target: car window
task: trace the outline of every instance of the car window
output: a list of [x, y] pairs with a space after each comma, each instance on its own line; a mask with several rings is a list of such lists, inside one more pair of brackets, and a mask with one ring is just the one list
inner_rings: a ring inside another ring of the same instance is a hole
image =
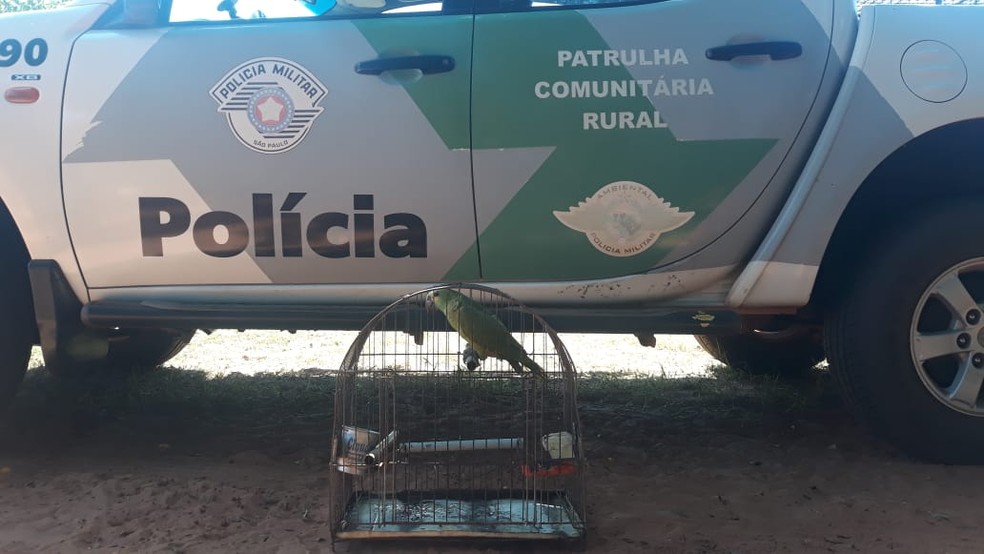
[[637, 3], [637, 0], [550, 0], [546, 1], [532, 1], [530, 8], [568, 7], [587, 7], [611, 4]]
[[173, 0], [169, 19], [171, 23], [190, 22], [271, 19], [289, 19], [323, 17], [344, 17], [374, 15], [438, 13], [442, 10], [442, 2], [423, 0], [217, 0], [213, 1], [191, 0]]
[[424, 2], [420, 3], [410, 3], [385, 10], [381, 13], [388, 15], [393, 14], [422, 13], [440, 12], [442, 9], [442, 2]]
[[217, 0], [210, 1], [194, 0], [172, 0], [169, 21], [174, 22], [199, 21], [228, 21], [234, 19], [302, 18], [320, 16], [332, 9], [335, 5], [335, 0]]

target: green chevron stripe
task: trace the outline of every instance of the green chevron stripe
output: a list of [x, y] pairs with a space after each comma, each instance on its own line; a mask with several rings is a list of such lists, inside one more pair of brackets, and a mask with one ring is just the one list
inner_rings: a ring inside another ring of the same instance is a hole
[[393, 57], [402, 55], [435, 54], [452, 56], [455, 61], [455, 68], [451, 72], [427, 75], [413, 82], [401, 83], [431, 125], [449, 149], [470, 148], [469, 125], [469, 92], [471, 75], [472, 15], [454, 16], [436, 15], [428, 17], [407, 17], [355, 19], [353, 23], [380, 56]]
[[[634, 79], [625, 67], [558, 67], [557, 50], [603, 50], [609, 47], [585, 17], [576, 11], [546, 11], [537, 13], [478, 16], [476, 27], [475, 75], [473, 81], [474, 145], [476, 149], [556, 146], [556, 150], [480, 236], [483, 278], [498, 280], [590, 279], [644, 272], [659, 263], [669, 251], [687, 239], [688, 234], [718, 206], [775, 144], [775, 140], [676, 141], [670, 129], [583, 130], [583, 112], [653, 112], [653, 105], [647, 97], [539, 99], [533, 92], [537, 82], [576, 81], [625, 81]], [[611, 182], [628, 180], [642, 183], [683, 211], [697, 212], [685, 226], [663, 235], [655, 245], [633, 257], [611, 257], [594, 248], [584, 234], [564, 226], [553, 215], [554, 210], [568, 210]], [[474, 246], [448, 274], [449, 278], [463, 274], [476, 251]], [[712, 98], [694, 97], [695, 102], [716, 101]]]

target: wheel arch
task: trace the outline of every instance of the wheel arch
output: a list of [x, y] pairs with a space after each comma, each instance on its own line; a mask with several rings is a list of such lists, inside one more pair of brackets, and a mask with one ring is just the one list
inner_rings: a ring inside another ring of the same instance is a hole
[[[11, 213], [1, 196], [0, 198], [0, 269], [13, 271], [10, 277], [15, 287], [22, 287], [26, 301], [30, 303], [32, 315], [34, 309], [30, 291], [30, 283], [28, 273], [28, 265], [31, 257], [25, 241]], [[33, 328], [34, 341], [36, 345], [39, 340], [36, 324]], [[5, 277], [2, 281], [6, 286], [11, 286]]]
[[979, 141], [984, 138], [984, 117], [949, 124], [919, 135], [901, 146], [880, 162], [858, 187], [840, 216], [825, 249], [811, 294], [810, 304], [822, 309], [846, 286], [853, 273], [851, 269], [859, 264], [865, 255], [881, 239], [918, 212], [930, 209], [935, 204], [952, 201], [961, 197], [984, 197], [984, 159], [979, 152]]
[[[814, 153], [822, 167], [813, 167], [815, 175], [805, 171], [770, 232], [732, 287], [727, 303], [738, 310], [791, 312], [820, 303], [850, 271], [840, 271], [851, 264], [879, 236], [904, 219], [902, 215], [957, 195], [984, 195], [984, 162], [974, 150], [974, 141], [984, 139], [984, 118], [971, 118], [940, 125], [920, 134], [900, 140], [898, 128], [872, 145], [857, 138], [833, 139], [833, 145]], [[874, 134], [870, 120], [864, 133]]]
[[2, 197], [0, 197], [0, 255], [5, 257], [11, 256], [18, 260], [22, 260], [25, 274], [26, 276], [27, 268], [27, 264], [30, 259], [30, 255], [25, 241], [11, 213]]

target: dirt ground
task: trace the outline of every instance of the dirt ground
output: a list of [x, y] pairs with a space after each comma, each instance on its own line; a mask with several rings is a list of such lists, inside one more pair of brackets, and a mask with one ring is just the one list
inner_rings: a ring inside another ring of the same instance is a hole
[[[332, 552], [327, 509], [330, 437], [330, 380], [317, 368], [289, 375], [208, 374], [200, 369], [227, 364], [222, 356], [250, 356], [245, 345], [210, 336], [175, 360], [188, 370], [66, 384], [39, 370], [31, 371], [16, 405], [0, 424], [0, 552]], [[911, 461], [854, 426], [821, 374], [789, 386], [766, 380], [752, 381], [698, 367], [687, 380], [632, 376], [616, 383], [587, 378], [581, 389], [581, 420], [587, 432], [588, 537], [585, 551], [595, 553], [719, 553], [828, 552], [975, 553], [984, 552], [984, 528], [980, 525], [984, 491], [984, 468], [936, 466]], [[421, 542], [374, 544], [336, 543], [337, 552], [435, 553], [569, 551], [569, 547]], [[687, 353], [691, 364], [709, 364], [690, 343], [672, 342], [661, 352], [626, 350], [636, 365], [655, 366]], [[258, 360], [237, 360], [233, 366], [246, 367]], [[647, 401], [634, 394], [646, 386]]]

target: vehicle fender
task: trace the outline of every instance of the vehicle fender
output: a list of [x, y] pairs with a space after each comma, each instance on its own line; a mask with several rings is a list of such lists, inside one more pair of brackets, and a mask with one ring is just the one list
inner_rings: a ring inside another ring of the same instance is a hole
[[868, 175], [894, 152], [917, 137], [952, 123], [978, 118], [984, 114], [984, 57], [978, 55], [980, 48], [979, 30], [984, 27], [984, 8], [956, 6], [909, 6], [881, 5], [863, 9], [857, 39], [846, 77], [819, 139], [778, 218], [730, 290], [727, 301], [731, 307], [748, 309], [793, 308], [808, 304], [823, 256], [841, 215]]
[[22, 47], [32, 41], [43, 41], [46, 47], [44, 57], [33, 57], [29, 62], [22, 57], [8, 67], [0, 67], [0, 87], [6, 92], [9, 88], [25, 86], [36, 88], [40, 94], [35, 102], [16, 104], [0, 98], [0, 119], [4, 124], [4, 132], [0, 134], [0, 198], [7, 207], [31, 257], [57, 260], [73, 290], [81, 298], [86, 298], [84, 282], [75, 258], [63, 207], [61, 185], [61, 111], [65, 77], [74, 41], [91, 26], [109, 8], [108, 4], [81, 4], [47, 11], [21, 12], [0, 15], [0, 38], [16, 40]]

